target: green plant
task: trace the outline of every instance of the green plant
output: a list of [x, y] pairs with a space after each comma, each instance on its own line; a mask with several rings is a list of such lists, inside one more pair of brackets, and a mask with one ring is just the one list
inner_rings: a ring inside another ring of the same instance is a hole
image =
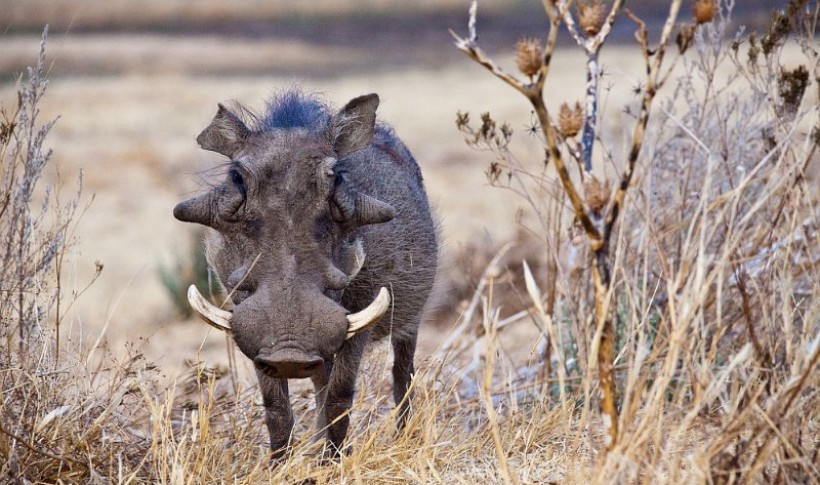
[[185, 252], [175, 255], [175, 260], [172, 265], [160, 264], [157, 269], [159, 278], [161, 283], [178, 314], [187, 317], [192, 316], [192, 310], [187, 299], [187, 290], [190, 285], [196, 285], [201, 291], [205, 289], [205, 295], [209, 296], [214, 303], [221, 305], [221, 301], [217, 302], [215, 296], [219, 294], [220, 289], [217, 281], [211, 276], [205, 254], [202, 250], [203, 231], [197, 231], [191, 241]]

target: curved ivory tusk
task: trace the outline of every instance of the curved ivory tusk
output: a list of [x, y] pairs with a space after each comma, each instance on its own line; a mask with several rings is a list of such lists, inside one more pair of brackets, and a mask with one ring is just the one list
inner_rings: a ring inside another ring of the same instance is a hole
[[213, 305], [203, 297], [195, 285], [191, 285], [188, 290], [188, 301], [194, 311], [208, 324], [220, 330], [230, 333], [232, 332], [231, 325], [232, 313], [228, 311], [218, 308]]
[[382, 287], [374, 300], [369, 306], [358, 312], [353, 314], [347, 315], [347, 319], [349, 323], [347, 334], [347, 339], [362, 331], [366, 330], [379, 321], [379, 318], [390, 308], [390, 293], [386, 288]]

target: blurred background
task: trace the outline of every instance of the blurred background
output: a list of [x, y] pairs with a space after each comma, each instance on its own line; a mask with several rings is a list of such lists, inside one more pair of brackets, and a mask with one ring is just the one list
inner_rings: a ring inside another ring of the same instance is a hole
[[[538, 143], [526, 133], [533, 122], [529, 107], [520, 95], [482, 70], [453, 47], [449, 30], [466, 33], [468, 0], [240, 1], [137, 0], [108, 2], [81, 0], [0, 0], [0, 101], [4, 107], [14, 106], [16, 81], [36, 59], [43, 27], [48, 23], [47, 55], [50, 87], [42, 106], [42, 120], [59, 119], [46, 143], [53, 148], [55, 163], [47, 176], [69, 194], [76, 193], [80, 171], [86, 205], [66, 267], [70, 288], [79, 294], [94, 274], [96, 260], [105, 265], [101, 276], [72, 308], [71, 323], [62, 331], [74, 341], [101, 338], [115, 353], [134, 340], [149, 359], [161, 362], [170, 372], [197, 352], [217, 362], [224, 358], [224, 339], [183, 314], [182, 290], [202, 263], [199, 250], [202, 233], [170, 216], [174, 204], [201, 188], [220, 157], [199, 150], [194, 139], [215, 113], [217, 101], [235, 100], [260, 110], [271, 93], [296, 85], [322, 94], [338, 108], [353, 96], [376, 91], [381, 97], [380, 117], [394, 126], [421, 164], [429, 195], [442, 223], [445, 301], [451, 308], [433, 324], [447, 328], [456, 321], [461, 292], [471, 292], [464, 267], [520, 233], [519, 221], [526, 216], [522, 202], [503, 190], [489, 186], [485, 174], [493, 155], [468, 149], [454, 123], [457, 110], [471, 113], [476, 120], [486, 110], [513, 127], [516, 156], [537, 165], [543, 162]], [[523, 36], [546, 37], [547, 17], [537, 0], [484, 0], [479, 3], [479, 44], [508, 70], [514, 70], [514, 43]], [[644, 66], [632, 40], [634, 26], [622, 17], [601, 57], [609, 90], [601, 113], [617, 134], [625, 108], [638, 105], [633, 91]], [[583, 98], [584, 59], [563, 32], [547, 86], [551, 109]], [[765, 23], [777, 1], [747, 0], [735, 8], [734, 25], [753, 30]], [[655, 40], [668, 2], [643, 0], [629, 6], [644, 20]], [[689, 17], [687, 3], [680, 18]]]

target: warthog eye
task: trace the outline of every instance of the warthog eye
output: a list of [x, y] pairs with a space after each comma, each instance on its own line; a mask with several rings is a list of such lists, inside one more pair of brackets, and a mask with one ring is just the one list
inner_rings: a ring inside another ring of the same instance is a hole
[[237, 188], [244, 197], [246, 194], [246, 188], [245, 181], [241, 173], [236, 168], [232, 168], [229, 172], [229, 176], [231, 181]]
[[239, 172], [239, 171], [235, 169], [231, 169], [230, 172], [230, 177], [232, 182], [239, 187], [244, 187], [244, 180], [242, 176]]

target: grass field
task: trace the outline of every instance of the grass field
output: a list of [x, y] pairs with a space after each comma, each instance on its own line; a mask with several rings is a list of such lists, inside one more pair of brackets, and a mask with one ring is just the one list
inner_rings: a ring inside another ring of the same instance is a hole
[[[741, 75], [725, 54], [713, 68], [714, 79], [699, 78], [697, 53], [691, 52], [679, 63], [660, 97], [635, 189], [618, 236], [613, 312], [621, 326], [618, 379], [624, 441], [606, 455], [594, 373], [586, 367], [584, 342], [592, 342], [588, 290], [567, 257], [575, 249], [568, 210], [558, 210], [565, 222], [545, 224], [544, 205], [532, 205], [511, 190], [491, 186], [484, 171], [494, 161], [511, 161], [536, 174], [543, 164], [543, 140], [528, 132], [535, 122], [526, 100], [451, 47], [447, 26], [466, 32], [467, 11], [462, 2], [421, 2], [411, 13], [405, 3], [355, 1], [343, 9], [337, 2], [272, 2], [260, 11], [248, 2], [226, 13], [221, 2], [206, 2], [196, 8], [173, 2], [142, 1], [136, 11], [84, 2], [45, 2], [32, 11], [28, 2], [5, 1], [3, 22], [10, 27], [0, 36], [0, 103], [8, 113], [16, 101], [22, 67], [35, 63], [40, 36], [32, 31], [49, 19], [59, 19], [46, 44], [46, 72], [50, 76], [46, 97], [38, 101], [41, 120], [58, 119], [44, 144], [55, 151], [41, 183], [59, 187], [63, 202], [78, 191], [78, 174], [83, 173], [77, 224], [61, 262], [61, 290], [66, 301], [60, 330], [63, 352], [48, 370], [12, 358], [14, 320], [5, 313], [0, 416], [0, 481], [25, 483], [816, 483], [820, 480], [820, 373], [816, 367], [820, 334], [820, 157], [811, 130], [818, 130], [818, 58], [790, 40], [777, 52], [782, 69], [809, 66], [808, 85], [796, 116], [774, 128], [775, 148], [764, 148], [765, 132], [739, 142], [744, 122], [756, 128], [772, 117], [779, 96], [771, 76], [768, 101], [757, 73]], [[381, 95], [380, 115], [403, 137], [422, 167], [428, 192], [442, 225], [444, 306], [423, 328], [417, 360], [415, 415], [405, 434], [395, 434], [391, 402], [388, 345], [381, 344], [369, 353], [352, 413], [351, 454], [333, 465], [317, 461], [318, 446], [310, 443], [314, 396], [307, 386], [296, 386], [297, 444], [294, 457], [276, 469], [267, 458], [267, 437], [250, 364], [228, 350], [232, 344], [199, 321], [181, 316], [163, 285], [158, 270], [188, 260], [199, 235], [193, 228], [173, 220], [174, 204], [200, 189], [219, 158], [198, 149], [194, 138], [211, 119], [219, 101], [236, 100], [251, 107], [294, 83], [320, 93], [337, 105], [369, 91]], [[601, 146], [613, 147], [607, 158], [599, 150], [596, 167], [613, 178], [626, 152], [640, 98], [633, 91], [645, 74], [638, 46], [627, 43], [633, 24], [622, 18], [622, 40], [602, 52]], [[306, 40], [304, 34], [336, 15], [377, 25], [382, 14], [394, 20], [411, 14], [423, 19], [463, 11], [460, 25], [448, 25], [413, 44], [412, 29], [393, 37], [340, 42], [352, 33], [339, 26], [329, 43]], [[514, 40], [538, 31], [526, 12], [544, 13], [521, 2], [492, 2], [484, 22], [490, 53], [510, 71], [515, 71]], [[584, 100], [584, 56], [564, 38], [554, 57], [545, 93], [552, 113], [564, 102]], [[456, 112], [469, 112], [475, 124], [481, 113], [509, 123], [514, 133], [510, 152], [471, 149], [456, 128]], [[540, 320], [524, 282], [520, 261], [527, 260], [533, 267], [546, 302], [550, 287], [557, 296], [552, 319], [565, 345], [560, 356], [547, 351], [545, 321]], [[231, 35], [245, 24], [251, 31], [267, 18], [285, 19], [296, 34]], [[515, 244], [497, 265], [489, 261], [510, 240]], [[685, 117], [688, 107], [703, 104], [698, 123]], [[767, 357], [759, 353], [749, 328], [757, 328]], [[720, 114], [733, 98], [744, 114]], [[540, 186], [542, 196], [555, 184], [551, 173]], [[705, 153], [724, 155], [704, 158], [691, 139], [703, 141]], [[565, 387], [559, 386], [559, 366], [569, 373]], [[53, 341], [42, 343], [41, 356], [53, 352]], [[515, 11], [517, 20], [503, 20], [505, 11]], [[208, 32], [227, 17], [225, 29]], [[681, 96], [690, 82], [692, 98]]]

